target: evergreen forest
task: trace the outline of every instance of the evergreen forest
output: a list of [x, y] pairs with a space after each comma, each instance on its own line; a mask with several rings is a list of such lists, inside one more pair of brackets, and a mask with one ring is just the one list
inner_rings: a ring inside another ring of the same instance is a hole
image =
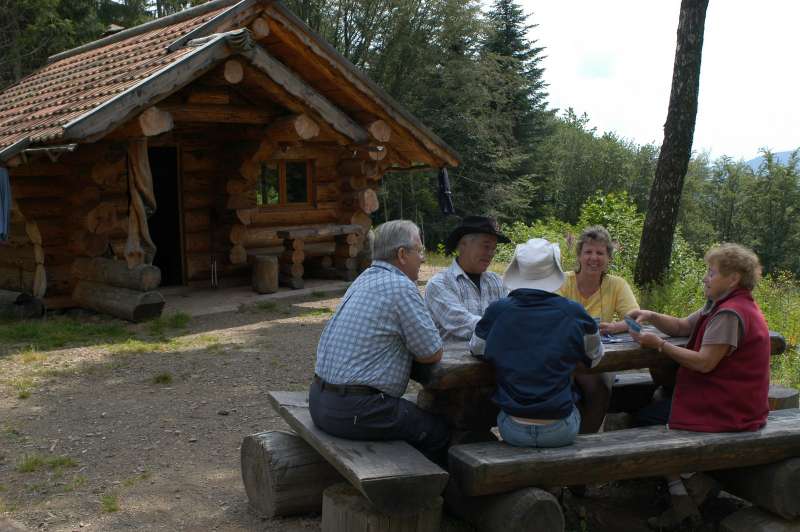
[[[599, 134], [591, 125], [591, 117], [568, 109], [553, 109], [548, 102], [547, 72], [542, 67], [548, 44], [537, 41], [536, 13], [525, 13], [514, 0], [495, 0], [487, 5], [471, 0], [284, 0], [296, 14], [462, 155], [462, 165], [448, 170], [457, 214], [491, 214], [504, 224], [532, 225], [549, 219], [556, 223], [576, 224], [587, 201], [600, 195], [624, 194], [640, 215], [646, 209], [660, 147], [652, 144], [640, 145], [614, 133]], [[715, 241], [736, 241], [752, 247], [762, 259], [766, 271], [800, 274], [800, 258], [794, 251], [800, 244], [800, 220], [794, 211], [800, 203], [800, 155], [796, 152], [784, 163], [765, 151], [762, 165], [754, 171], [745, 163], [724, 156], [712, 161], [707, 154], [695, 152], [686, 175], [678, 227], [682, 245], [699, 256]], [[50, 55], [100, 37], [110, 24], [128, 27], [202, 3], [198, 0], [0, 0], [0, 87], [11, 85], [43, 64]], [[442, 215], [437, 204], [437, 169], [386, 174], [375, 222], [396, 218], [412, 219], [423, 227], [428, 248], [435, 248], [458, 219]]]

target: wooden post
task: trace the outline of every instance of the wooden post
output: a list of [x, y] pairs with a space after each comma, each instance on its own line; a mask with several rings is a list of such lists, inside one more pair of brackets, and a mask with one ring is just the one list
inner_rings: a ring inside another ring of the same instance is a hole
[[261, 515], [267, 518], [321, 512], [323, 503], [323, 491], [330, 485], [342, 482], [342, 478], [331, 465], [309, 445], [292, 432], [276, 431], [267, 431], [245, 437], [241, 447], [241, 466], [243, 482], [251, 507]]
[[800, 407], [800, 391], [794, 388], [787, 387], [777, 384], [771, 384], [769, 388], [769, 393], [768, 397], [770, 410], [779, 410], [783, 409], [796, 408]]
[[391, 129], [385, 121], [381, 120], [375, 120], [367, 125], [366, 128], [372, 137], [372, 138], [381, 143], [388, 143], [391, 137]]
[[469, 522], [480, 532], [501, 532], [534, 530], [538, 532], [563, 532], [565, 525], [564, 517], [557, 499], [547, 491], [533, 487], [523, 488], [512, 492], [495, 495], [476, 497], [465, 496], [459, 489], [457, 482], [450, 480], [444, 493], [446, 507], [449, 512]]
[[258, 255], [253, 258], [252, 275], [252, 284], [254, 291], [261, 294], [274, 293], [278, 291], [278, 280], [279, 276], [278, 267], [278, 260], [276, 256]]
[[295, 238], [290, 232], [284, 232], [282, 231], [278, 233], [283, 238], [284, 252], [280, 257], [280, 268], [279, 283], [294, 289], [300, 289], [304, 287], [303, 275], [304, 271], [303, 264], [304, 256], [303, 252], [299, 254], [295, 251], [302, 251], [304, 244], [304, 240]]
[[798, 494], [800, 490], [800, 458], [793, 458], [771, 464], [710, 472], [714, 477], [722, 483], [725, 490], [738, 496], [748, 500], [754, 504], [786, 519], [794, 519], [800, 516], [800, 498]]
[[490, 398], [494, 391], [495, 386], [476, 386], [478, 387], [459, 388], [443, 390], [435, 390], [423, 389], [419, 391], [417, 398], [417, 405], [424, 410], [443, 416], [451, 427], [463, 430], [480, 431], [487, 431], [496, 424], [496, 420], [499, 410]]
[[375, 509], [363, 495], [347, 483], [339, 483], [326, 488], [323, 495], [323, 507], [321, 528], [322, 532], [375, 532], [380, 531], [403, 532], [436, 532], [440, 530], [442, 511], [442, 498], [438, 496], [431, 499], [429, 503], [415, 513], [407, 514], [384, 514]]

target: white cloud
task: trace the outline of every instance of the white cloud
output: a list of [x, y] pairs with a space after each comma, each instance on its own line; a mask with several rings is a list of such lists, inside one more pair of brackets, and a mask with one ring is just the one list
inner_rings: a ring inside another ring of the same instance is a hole
[[[529, 36], [545, 48], [545, 79], [549, 84], [551, 106], [562, 108], [572, 107], [579, 113], [586, 112], [599, 131], [611, 131], [640, 143], [661, 143], [669, 98], [680, 0], [522, 0], [523, 10], [534, 15], [528, 21], [537, 25]], [[695, 151], [710, 150], [713, 156], [725, 155], [749, 160], [763, 145], [779, 152], [800, 147], [800, 107], [796, 102], [800, 76], [796, 67], [798, 21], [800, 17], [800, 2], [796, 0], [767, 0], [757, 3], [747, 0], [711, 0], [707, 14], [698, 113], [694, 144]]]

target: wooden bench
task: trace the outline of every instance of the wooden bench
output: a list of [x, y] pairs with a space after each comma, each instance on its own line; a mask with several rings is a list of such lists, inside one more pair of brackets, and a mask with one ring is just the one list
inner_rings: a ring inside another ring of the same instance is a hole
[[[651, 401], [658, 384], [654, 382], [650, 372], [629, 372], [616, 374], [612, 390], [609, 413], [614, 413], [634, 411], [646, 405]], [[771, 384], [768, 395], [770, 410], [778, 410], [800, 407], [800, 391], [778, 384]]]
[[662, 426], [623, 430], [579, 436], [573, 445], [554, 449], [519, 448], [500, 442], [471, 443], [452, 447], [449, 452], [450, 473], [465, 495], [474, 496], [506, 492], [529, 486], [549, 487], [674, 474], [685, 472], [726, 469], [772, 463], [800, 455], [800, 409], [787, 409], [770, 413], [767, 425], [761, 431], [734, 433], [701, 433], [666, 429]]
[[339, 438], [328, 435], [314, 425], [309, 413], [307, 392], [269, 392], [269, 399], [274, 408], [298, 435], [310, 445], [337, 470], [339, 474], [369, 500], [376, 509], [387, 514], [411, 513], [428, 505], [442, 493], [448, 480], [448, 473], [432, 462], [405, 441], [358, 441]]

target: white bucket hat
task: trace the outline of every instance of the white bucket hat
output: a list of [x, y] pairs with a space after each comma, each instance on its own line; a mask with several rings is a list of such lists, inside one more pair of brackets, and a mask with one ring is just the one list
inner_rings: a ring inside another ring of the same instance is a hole
[[565, 278], [560, 261], [560, 249], [558, 245], [541, 238], [535, 238], [516, 246], [514, 257], [504, 274], [504, 282], [510, 291], [519, 288], [539, 289], [550, 292], [554, 292], [560, 288]]

